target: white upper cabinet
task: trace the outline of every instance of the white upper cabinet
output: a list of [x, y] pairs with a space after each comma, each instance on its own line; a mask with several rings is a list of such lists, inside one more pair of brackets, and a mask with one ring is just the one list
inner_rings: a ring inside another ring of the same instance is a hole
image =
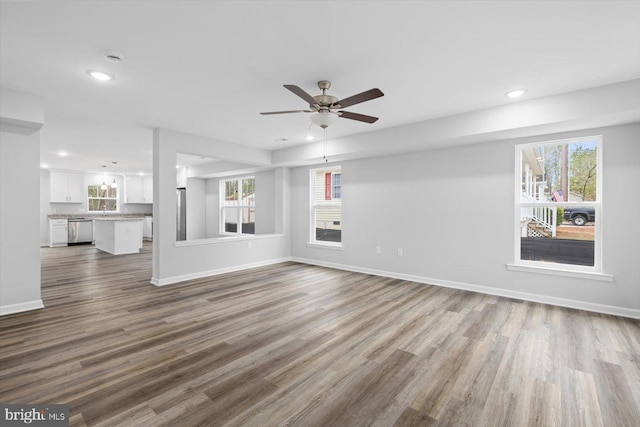
[[84, 186], [84, 173], [60, 172], [50, 172], [50, 203], [82, 203], [85, 195]]
[[125, 176], [125, 203], [148, 204], [153, 203], [153, 177], [149, 176]]
[[143, 178], [143, 197], [144, 203], [153, 203], [153, 177], [151, 176], [146, 176], [144, 177]]
[[143, 203], [142, 184], [142, 177], [134, 176], [125, 176], [125, 203]]

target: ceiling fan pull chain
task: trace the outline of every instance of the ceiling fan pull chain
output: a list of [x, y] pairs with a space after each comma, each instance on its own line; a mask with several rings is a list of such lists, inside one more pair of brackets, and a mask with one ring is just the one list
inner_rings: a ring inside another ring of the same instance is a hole
[[329, 162], [328, 161], [327, 154], [327, 130], [328, 129], [324, 128], [324, 154], [323, 158], [325, 159], [325, 163]]

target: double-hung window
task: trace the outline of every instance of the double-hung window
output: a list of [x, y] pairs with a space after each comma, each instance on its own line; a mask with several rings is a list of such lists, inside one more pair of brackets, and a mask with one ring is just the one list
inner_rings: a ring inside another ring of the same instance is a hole
[[597, 273], [601, 273], [602, 259], [601, 231], [602, 215], [602, 140], [601, 136], [588, 137], [518, 145], [516, 147], [515, 219], [516, 227], [515, 250], [516, 265]]
[[327, 168], [315, 169], [310, 169], [310, 216], [311, 220], [310, 225], [310, 242], [322, 244], [329, 246], [340, 246], [342, 239], [341, 233], [342, 229], [342, 203], [341, 170], [340, 165]]
[[117, 188], [114, 188], [108, 185], [88, 185], [88, 212], [117, 212]]
[[243, 177], [239, 178], [228, 179], [220, 181], [220, 193], [221, 219], [220, 234], [255, 234], [255, 217], [256, 213], [255, 200], [255, 177]]

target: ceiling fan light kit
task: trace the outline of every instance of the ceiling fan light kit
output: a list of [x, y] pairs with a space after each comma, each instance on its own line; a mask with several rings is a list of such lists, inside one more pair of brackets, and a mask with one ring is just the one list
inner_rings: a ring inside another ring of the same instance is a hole
[[310, 116], [310, 119], [313, 124], [320, 127], [324, 129], [336, 122], [338, 118], [338, 114], [333, 112], [327, 111], [320, 111], [322, 112], [315, 113]]

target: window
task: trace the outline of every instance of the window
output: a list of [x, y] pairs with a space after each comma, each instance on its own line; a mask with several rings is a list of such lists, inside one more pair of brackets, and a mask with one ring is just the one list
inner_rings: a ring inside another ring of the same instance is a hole
[[341, 243], [341, 216], [342, 212], [341, 205], [342, 192], [341, 189], [341, 166], [336, 166], [331, 168], [315, 169], [310, 170], [311, 213], [310, 236], [311, 243], [318, 243], [337, 246]]
[[600, 136], [519, 145], [515, 147], [517, 167], [515, 217], [517, 230], [515, 242], [516, 264], [601, 273], [601, 267], [601, 188], [602, 140]]
[[107, 186], [105, 190], [101, 189], [101, 185], [88, 185], [88, 212], [94, 212], [98, 211], [107, 212], [113, 212], [117, 211], [117, 188], [112, 188], [111, 186]]
[[332, 199], [334, 200], [341, 199], [341, 174], [342, 173], [338, 172], [337, 173], [333, 173], [331, 174], [332, 182]]
[[245, 177], [225, 180], [220, 180], [221, 208], [221, 234], [255, 234], [255, 177]]

